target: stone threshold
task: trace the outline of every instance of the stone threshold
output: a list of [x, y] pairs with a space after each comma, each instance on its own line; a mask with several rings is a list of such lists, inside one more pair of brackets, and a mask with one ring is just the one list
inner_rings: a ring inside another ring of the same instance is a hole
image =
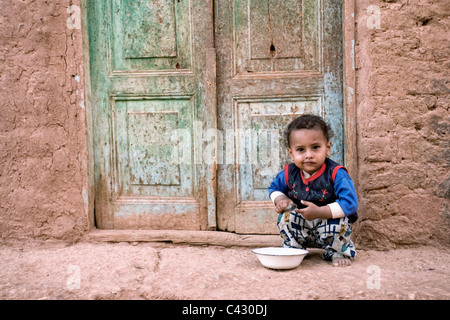
[[236, 246], [247, 247], [264, 247], [275, 246], [277, 247], [281, 245], [281, 239], [279, 235], [268, 235], [240, 234], [218, 231], [202, 231], [180, 230], [106, 230], [94, 229], [87, 234], [87, 240], [91, 241], [106, 242], [171, 242], [175, 244], [208, 245], [212, 245], [228, 247]]

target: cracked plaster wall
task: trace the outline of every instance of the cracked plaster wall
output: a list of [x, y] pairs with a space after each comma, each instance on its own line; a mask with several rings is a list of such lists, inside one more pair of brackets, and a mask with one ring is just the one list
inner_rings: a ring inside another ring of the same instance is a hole
[[[357, 243], [365, 247], [392, 248], [401, 245], [428, 244], [449, 245], [450, 218], [449, 202], [450, 196], [450, 141], [449, 132], [450, 80], [449, 76], [450, 64], [450, 2], [435, 0], [357, 0], [356, 5], [356, 41], [355, 52], [356, 60], [357, 92], [358, 177], [360, 208], [360, 217], [357, 233]], [[379, 28], [369, 19], [371, 15], [367, 10], [371, 5], [379, 8]]]
[[67, 9], [72, 1], [17, 1], [9, 0], [0, 2], [0, 79], [1, 93], [0, 108], [1, 112], [0, 127], [0, 225], [1, 239], [16, 238], [55, 238], [70, 241], [76, 240], [88, 230], [88, 221], [86, 213], [87, 159], [83, 79], [83, 60], [81, 40], [81, 30], [66, 28], [68, 16]]

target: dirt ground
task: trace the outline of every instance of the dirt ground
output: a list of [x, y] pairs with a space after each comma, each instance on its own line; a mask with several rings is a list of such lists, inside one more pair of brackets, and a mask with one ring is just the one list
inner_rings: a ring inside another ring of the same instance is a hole
[[187, 299], [206, 299], [210, 300], [229, 299], [273, 299], [277, 300], [302, 299], [433, 299], [446, 300], [450, 298], [450, 250], [429, 247], [407, 248], [388, 251], [358, 250], [358, 256], [350, 267], [336, 268], [321, 259], [321, 250], [313, 249], [298, 268], [292, 270], [278, 271], [264, 268], [252, 252], [252, 248], [232, 247], [177, 245], [165, 243], [125, 243], [81, 242], [71, 245], [46, 241], [0, 245], [0, 299]]

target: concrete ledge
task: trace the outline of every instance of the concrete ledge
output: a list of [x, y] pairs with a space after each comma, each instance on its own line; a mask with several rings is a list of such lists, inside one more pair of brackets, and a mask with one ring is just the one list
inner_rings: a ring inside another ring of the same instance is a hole
[[171, 242], [175, 244], [214, 245], [229, 247], [233, 246], [252, 247], [281, 246], [281, 239], [279, 235], [247, 235], [216, 231], [198, 231], [176, 230], [101, 230], [97, 229], [91, 231], [87, 236], [88, 240], [92, 241], [107, 242]]

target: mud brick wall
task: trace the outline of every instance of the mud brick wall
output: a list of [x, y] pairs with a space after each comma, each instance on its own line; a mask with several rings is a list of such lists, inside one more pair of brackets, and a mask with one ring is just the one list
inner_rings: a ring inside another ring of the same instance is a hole
[[[449, 1], [417, 0], [389, 0], [384, 1], [358, 0], [356, 13], [357, 31], [355, 50], [357, 77], [357, 118], [360, 215], [357, 240], [360, 245], [383, 248], [390, 248], [400, 245], [439, 243], [448, 245], [450, 218], [449, 206], [450, 190], [449, 168], [450, 162], [449, 108], [450, 104], [450, 27], [449, 23], [450, 5]], [[380, 17], [378, 26], [371, 16], [370, 5], [379, 7]]]
[[76, 240], [87, 231], [86, 204], [84, 195], [87, 176], [85, 114], [83, 99], [83, 60], [80, 30], [67, 28], [68, 6], [76, 1], [7, 0], [0, 2], [0, 93], [0, 228], [1, 240], [12, 238], [55, 238], [70, 241]]
[[[356, 28], [355, 53], [357, 118], [356, 123], [358, 148], [356, 180], [360, 202], [360, 219], [355, 228], [356, 240], [359, 247], [391, 248], [402, 245], [427, 244], [448, 244], [450, 191], [449, 170], [450, 159], [449, 118], [450, 91], [449, 74], [450, 62], [449, 25], [450, 3], [443, 0], [357, 0], [355, 15]], [[35, 0], [4, 0], [0, 4], [0, 242], [12, 239], [36, 238], [75, 241], [87, 233], [91, 224], [88, 218], [88, 149], [87, 138], [82, 33], [80, 29], [68, 27], [69, 14], [66, 9], [71, 5], [80, 5], [80, 0], [45, 1]], [[379, 20], [373, 20], [373, 13], [366, 11], [371, 5], [379, 9]]]

